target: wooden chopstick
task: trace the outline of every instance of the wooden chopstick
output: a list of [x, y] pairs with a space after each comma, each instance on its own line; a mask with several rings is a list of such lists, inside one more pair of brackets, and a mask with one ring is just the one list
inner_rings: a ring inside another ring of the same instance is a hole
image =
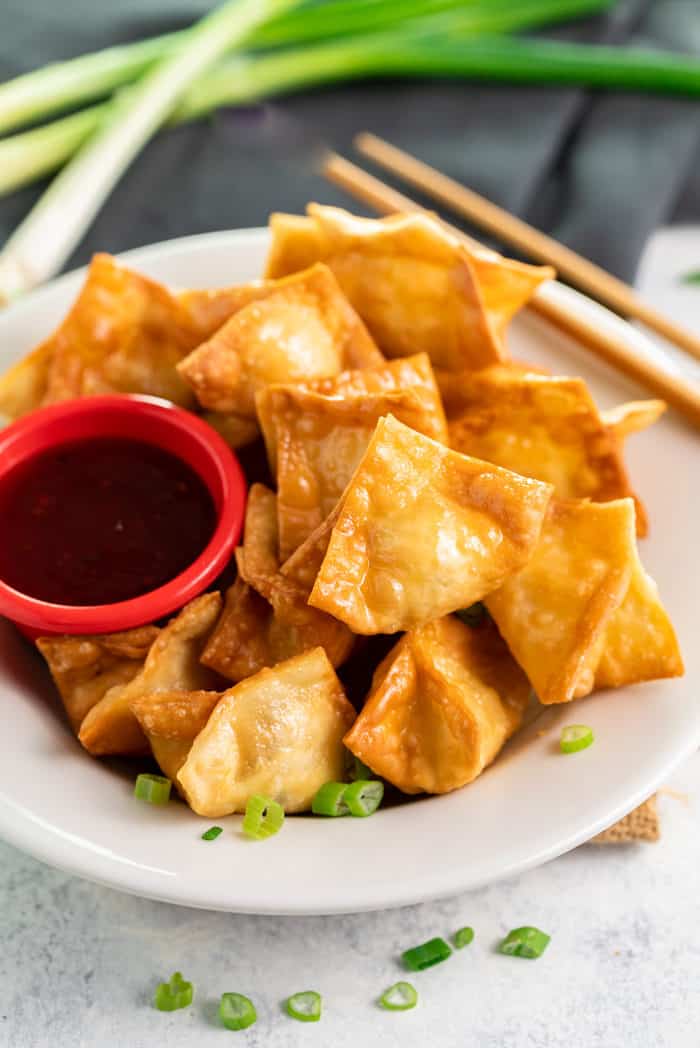
[[[627, 340], [619, 339], [601, 330], [592, 322], [562, 304], [546, 282], [531, 299], [530, 308], [558, 328], [573, 337], [590, 350], [665, 400], [700, 428], [700, 387], [666, 370], [650, 360], [638, 356]], [[416, 202], [337, 154], [329, 152], [324, 161], [322, 172], [328, 179], [381, 214], [403, 212], [428, 211]], [[483, 248], [479, 242], [440, 219], [445, 228], [472, 248]]]
[[353, 142], [360, 153], [442, 203], [453, 211], [505, 243], [513, 246], [537, 262], [553, 265], [562, 277], [623, 316], [632, 317], [700, 360], [700, 338], [674, 323], [641, 300], [629, 285], [542, 232], [427, 164], [372, 134], [362, 132]]

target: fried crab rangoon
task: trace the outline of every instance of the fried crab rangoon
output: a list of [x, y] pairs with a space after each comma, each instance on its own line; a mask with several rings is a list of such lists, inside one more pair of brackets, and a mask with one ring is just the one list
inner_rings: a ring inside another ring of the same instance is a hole
[[387, 416], [379, 421], [374, 436], [341, 501], [323, 562], [309, 599], [311, 605], [337, 617], [358, 634], [391, 633], [413, 628], [481, 600], [526, 562], [537, 541], [552, 487], [450, 450]]
[[193, 744], [176, 781], [193, 810], [202, 816], [217, 817], [243, 811], [251, 795], [261, 794], [279, 802], [287, 812], [309, 811], [314, 794], [326, 781], [344, 779], [346, 755], [342, 740], [356, 716], [323, 649], [317, 648], [258, 673], [226, 691]]
[[529, 681], [512, 657], [493, 624], [488, 620], [476, 629], [468, 627], [451, 615], [406, 633], [376, 670], [368, 699], [344, 741], [349, 749], [375, 772], [405, 793], [442, 793], [457, 789], [476, 778], [498, 753], [506, 741], [520, 726], [530, 693]]
[[162, 692], [153, 692], [141, 695], [131, 701], [130, 707], [146, 738], [156, 761], [164, 775], [174, 781], [187, 756], [196, 737], [202, 731], [221, 696], [219, 692], [175, 690]]

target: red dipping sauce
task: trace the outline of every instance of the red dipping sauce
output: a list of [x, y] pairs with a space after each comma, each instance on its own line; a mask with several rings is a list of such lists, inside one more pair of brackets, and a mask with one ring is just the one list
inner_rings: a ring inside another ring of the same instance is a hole
[[135, 439], [116, 437], [94, 437], [49, 449], [12, 468], [0, 486], [0, 578], [11, 587], [31, 597], [60, 605], [89, 606], [118, 603], [143, 595], [172, 580], [194, 562], [211, 540], [218, 522], [213, 498], [203, 480], [186, 462], [158, 446]]

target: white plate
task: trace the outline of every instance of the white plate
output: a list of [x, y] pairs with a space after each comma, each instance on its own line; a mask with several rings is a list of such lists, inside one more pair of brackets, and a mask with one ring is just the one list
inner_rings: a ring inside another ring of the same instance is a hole
[[[656, 579], [678, 629], [687, 664], [686, 678], [599, 694], [569, 707], [548, 709], [509, 745], [495, 764], [471, 786], [444, 797], [424, 799], [382, 811], [368, 820], [289, 819], [280, 835], [261, 844], [242, 839], [237, 818], [224, 819], [225, 834], [213, 845], [198, 839], [208, 824], [177, 802], [160, 811], [132, 799], [132, 777], [87, 756], [66, 729], [41, 661], [9, 625], [0, 622], [0, 698], [4, 711], [0, 745], [0, 834], [18, 847], [55, 866], [116, 888], [165, 901], [227, 911], [287, 914], [323, 914], [398, 906], [475, 887], [549, 860], [592, 836], [643, 801], [700, 742], [700, 657], [695, 610], [699, 585], [700, 512], [697, 493], [697, 436], [671, 416], [630, 442], [628, 457], [635, 484], [651, 512], [651, 535], [643, 544], [643, 560]], [[240, 282], [260, 275], [266, 248], [265, 230], [220, 233], [170, 242], [127, 254], [128, 261], [157, 279], [179, 286], [213, 286]], [[515, 357], [545, 364], [558, 372], [585, 376], [604, 407], [642, 392], [527, 315], [512, 325], [509, 344]], [[0, 342], [3, 368], [40, 340], [64, 314], [83, 277], [77, 272], [54, 282], [0, 316]], [[597, 305], [563, 287], [557, 292], [598, 324], [633, 343], [639, 355], [654, 352], [642, 335]], [[580, 720], [594, 728], [596, 745], [581, 754], [565, 758], [556, 751], [559, 727]]]

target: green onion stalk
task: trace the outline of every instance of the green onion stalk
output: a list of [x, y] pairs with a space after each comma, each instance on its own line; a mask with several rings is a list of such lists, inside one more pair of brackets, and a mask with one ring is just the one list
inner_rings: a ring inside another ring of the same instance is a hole
[[[249, 28], [243, 39], [247, 50], [277, 47], [294, 47], [302, 44], [390, 30], [396, 31], [400, 41], [402, 29], [453, 10], [459, 14], [462, 33], [507, 33], [597, 12], [611, 6], [612, 0], [393, 0], [392, 4], [383, 0], [306, 0], [285, 11], [273, 12], [269, 3], [260, 2], [260, 22]], [[143, 41], [113, 47], [30, 72], [0, 85], [0, 135], [24, 125], [36, 123], [60, 112], [107, 97], [116, 90], [137, 80], [163, 60], [185, 47], [192, 30], [184, 30]]]

